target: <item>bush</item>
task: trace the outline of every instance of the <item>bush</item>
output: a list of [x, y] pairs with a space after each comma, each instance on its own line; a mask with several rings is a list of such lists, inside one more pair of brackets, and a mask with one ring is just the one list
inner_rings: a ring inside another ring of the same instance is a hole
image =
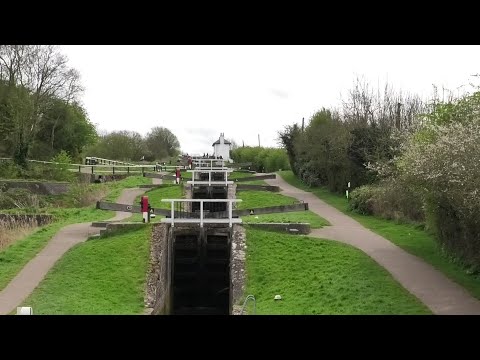
[[457, 261], [470, 268], [468, 272], [475, 273], [480, 273], [480, 221], [479, 217], [480, 211], [480, 206], [477, 206], [477, 212], [468, 215], [458, 210], [458, 205], [454, 204], [448, 199], [441, 195], [438, 195], [429, 201], [428, 211], [429, 215], [428, 220], [434, 230], [442, 250]]
[[422, 129], [423, 133], [429, 133], [427, 137], [416, 134], [411, 139], [406, 150], [401, 159], [400, 166], [402, 176], [411, 184], [422, 190], [427, 201], [429, 217], [429, 222], [433, 228], [441, 247], [451, 255], [460, 259], [463, 263], [476, 269], [480, 267], [480, 199], [479, 195], [480, 179], [480, 119], [478, 115], [479, 103], [473, 117], [466, 116], [467, 121], [463, 120], [449, 121], [442, 125], [428, 124]]
[[256, 171], [261, 172], [263, 171], [268, 172], [272, 172], [280, 170], [286, 170], [290, 169], [287, 153], [284, 149], [275, 148], [253, 147], [241, 147], [232, 151], [231, 154], [233, 160], [238, 163], [244, 163], [251, 162], [252, 164], [251, 168]]
[[71, 185], [68, 193], [66, 197], [69, 199], [70, 205], [76, 207], [80, 207], [89, 206], [95, 203], [100, 200], [108, 193], [108, 189], [105, 184], [101, 184], [91, 185], [79, 182]]
[[17, 179], [22, 168], [12, 162], [14, 161], [4, 160], [0, 162], [0, 178], [9, 179]]
[[13, 199], [5, 192], [0, 191], [0, 209], [10, 209], [14, 207]]
[[0, 192], [0, 209], [11, 209], [15, 208], [36, 209], [45, 206], [46, 203], [42, 197], [38, 195], [32, 193], [26, 189], [13, 188], [4, 192]]
[[72, 163], [72, 159], [65, 150], [61, 150], [57, 155], [53, 157], [51, 161], [57, 164], [53, 165], [52, 177], [54, 180], [61, 181], [71, 181], [75, 175], [69, 170], [70, 166], [68, 165]]
[[361, 214], [378, 216], [382, 218], [404, 222], [425, 222], [425, 214], [424, 203], [421, 196], [413, 190], [408, 188], [406, 185], [396, 181], [392, 181], [374, 185], [366, 185], [358, 188], [352, 191], [349, 197], [349, 207], [351, 210]]
[[364, 185], [352, 191], [349, 195], [349, 200], [348, 205], [349, 209], [360, 214], [367, 215], [374, 215], [374, 208], [373, 204], [376, 199], [379, 188], [375, 185]]

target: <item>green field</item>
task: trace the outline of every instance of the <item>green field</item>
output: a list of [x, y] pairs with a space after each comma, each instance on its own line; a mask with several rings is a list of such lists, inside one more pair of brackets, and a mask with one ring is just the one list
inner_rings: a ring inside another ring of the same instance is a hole
[[283, 205], [287, 205], [298, 204], [299, 202], [297, 199], [272, 192], [264, 191], [258, 191], [249, 190], [245, 191], [237, 192], [237, 199], [241, 199], [242, 202], [237, 203], [237, 209], [248, 209], [258, 207], [266, 207]]
[[474, 296], [480, 300], [480, 276], [468, 274], [466, 269], [454, 262], [444, 255], [438, 246], [434, 236], [417, 225], [409, 224], [399, 224], [392, 220], [387, 220], [379, 218], [373, 216], [361, 215], [348, 210], [348, 202], [345, 196], [338, 195], [330, 192], [324, 188], [309, 187], [303, 183], [290, 171], [282, 171], [277, 173], [287, 182], [296, 187], [314, 194], [319, 198], [351, 217], [367, 228], [389, 240], [406, 251], [421, 258], [442, 272], [447, 276], [468, 290]]
[[316, 214], [309, 210], [308, 211], [292, 212], [277, 213], [269, 214], [255, 215], [243, 216], [242, 219], [245, 224], [254, 223], [260, 223], [264, 222], [269, 223], [310, 223], [310, 227], [313, 229], [320, 228], [324, 226], [330, 225], [328, 221], [322, 218]]
[[[63, 227], [70, 224], [97, 221], [106, 220], [113, 217], [115, 213], [111, 211], [97, 210], [92, 206], [80, 208], [70, 208], [54, 207], [41, 209], [37, 212], [52, 214], [56, 221], [50, 224], [41, 227], [36, 231], [28, 236], [15, 242], [0, 252], [0, 290], [4, 288], [16, 275], [37, 253], [41, 251], [53, 236]], [[91, 184], [87, 188], [95, 189], [101, 187], [105, 187], [108, 194], [106, 199], [115, 200], [120, 194], [123, 189], [128, 188], [135, 187], [140, 184], [151, 184], [151, 179], [136, 176], [132, 176], [123, 180], [101, 184]], [[75, 193], [62, 195], [63, 202], [70, 203], [72, 200], [67, 197], [77, 195]], [[32, 213], [28, 208], [22, 211], [4, 211], [12, 213]]]
[[[390, 274], [364, 253], [348, 245], [333, 241], [309, 238], [304, 236], [281, 234], [259, 230], [247, 229], [247, 258], [246, 262], [247, 280], [247, 289], [245, 295], [252, 294], [256, 299], [256, 313], [274, 315], [341, 314], [427, 314], [431, 313], [422, 303], [402, 287]], [[280, 294], [283, 300], [275, 301], [273, 297]], [[250, 315], [253, 310], [251, 302], [247, 308]]]
[[51, 224], [42, 227], [32, 234], [22, 239], [17, 241], [0, 252], [0, 290], [4, 288], [16, 275], [37, 253], [41, 251], [53, 236], [63, 227], [70, 224], [95, 221], [98, 220], [105, 220], [114, 216], [114, 212], [108, 211], [97, 210], [93, 208], [83, 208], [81, 209], [66, 209], [56, 210], [61, 213], [60, 220]]
[[57, 262], [44, 279], [29, 297], [24, 301], [22, 306], [32, 306], [36, 314], [142, 314], [144, 310], [144, 293], [149, 254], [149, 240], [152, 227], [146, 224], [144, 228], [123, 233], [118, 233], [82, 243], [77, 245], [70, 250]]

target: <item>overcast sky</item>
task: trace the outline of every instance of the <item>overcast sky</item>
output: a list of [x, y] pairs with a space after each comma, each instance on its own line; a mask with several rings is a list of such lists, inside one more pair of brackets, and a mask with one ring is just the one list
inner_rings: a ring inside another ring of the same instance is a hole
[[480, 73], [480, 46], [432, 46], [428, 45], [402, 46], [270, 46], [266, 45], [244, 46], [175, 46], [153, 45], [146, 46], [76, 45], [63, 45], [62, 49], [69, 59], [69, 64], [80, 71], [85, 90], [82, 99], [91, 120], [101, 130], [133, 130], [145, 135], [154, 125], [169, 128], [178, 137], [183, 151], [193, 154], [212, 152], [212, 144], [223, 131], [226, 137], [240, 144], [258, 146], [258, 134], [262, 146], [277, 146], [277, 132], [286, 125], [301, 121], [302, 117], [307, 121], [313, 113], [323, 107], [338, 106], [341, 98], [351, 87], [356, 76], [364, 76], [372, 85], [383, 84], [387, 80], [394, 88], [427, 96], [432, 93], [432, 84], [453, 89], [472, 81], [471, 75]]

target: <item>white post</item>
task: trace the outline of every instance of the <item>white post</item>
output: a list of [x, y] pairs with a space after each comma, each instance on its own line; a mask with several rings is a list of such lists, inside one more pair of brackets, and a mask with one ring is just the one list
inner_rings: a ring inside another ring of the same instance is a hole
[[33, 315], [33, 311], [32, 307], [17, 307], [17, 315]]
[[211, 185], [211, 177], [212, 173], [210, 170], [209, 175], [209, 180], [208, 183], [210, 187]]
[[171, 204], [171, 215], [172, 227], [174, 227], [174, 202], [172, 199]]
[[232, 227], [232, 200], [231, 200], [228, 202], [229, 206], [229, 227]]
[[200, 227], [203, 227], [203, 200], [200, 200]]

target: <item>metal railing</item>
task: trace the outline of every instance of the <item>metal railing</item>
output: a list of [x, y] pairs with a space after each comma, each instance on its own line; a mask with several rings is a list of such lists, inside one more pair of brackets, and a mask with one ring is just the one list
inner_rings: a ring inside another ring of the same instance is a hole
[[131, 166], [135, 166], [136, 164], [131, 163], [122, 161], [107, 159], [91, 156], [93, 157], [86, 157], [85, 160], [85, 165], [114, 165], [119, 166], [117, 165]]
[[218, 159], [198, 158], [192, 158], [192, 162], [196, 168], [199, 167], [207, 169], [211, 169], [220, 167], [221, 168], [225, 168], [225, 164], [226, 160], [222, 159]]
[[248, 300], [252, 300], [254, 304], [254, 316], [256, 313], [256, 300], [254, 296], [252, 295], [248, 295], [245, 300], [241, 310], [240, 315], [243, 315], [244, 313], [245, 308], [248, 301]]
[[[205, 170], [194, 169], [196, 170], [188, 170], [188, 172], [192, 173], [192, 180], [187, 182], [187, 184], [196, 185], [194, 184], [201, 185], [209, 185], [207, 186], [216, 185], [224, 185], [233, 184], [233, 181], [228, 181], [228, 173], [230, 173], [234, 170], [228, 169]], [[212, 180], [212, 173], [222, 174], [225, 180]], [[195, 178], [197, 174], [208, 174], [208, 180], [196, 180]]]
[[[223, 223], [226, 224], [228, 223], [231, 228], [233, 223], [242, 223], [242, 218], [233, 218], [232, 213], [234, 203], [243, 201], [240, 199], [163, 199], [160, 201], [170, 203], [171, 209], [170, 217], [162, 218], [161, 222], [170, 223], [174, 227], [175, 223], [199, 223], [202, 228], [204, 223], [217, 224]], [[215, 207], [222, 203], [226, 203], [227, 207], [227, 217], [223, 218], [214, 218], [206, 217], [205, 215], [211, 212], [216, 212]], [[208, 204], [210, 206], [204, 206]]]

